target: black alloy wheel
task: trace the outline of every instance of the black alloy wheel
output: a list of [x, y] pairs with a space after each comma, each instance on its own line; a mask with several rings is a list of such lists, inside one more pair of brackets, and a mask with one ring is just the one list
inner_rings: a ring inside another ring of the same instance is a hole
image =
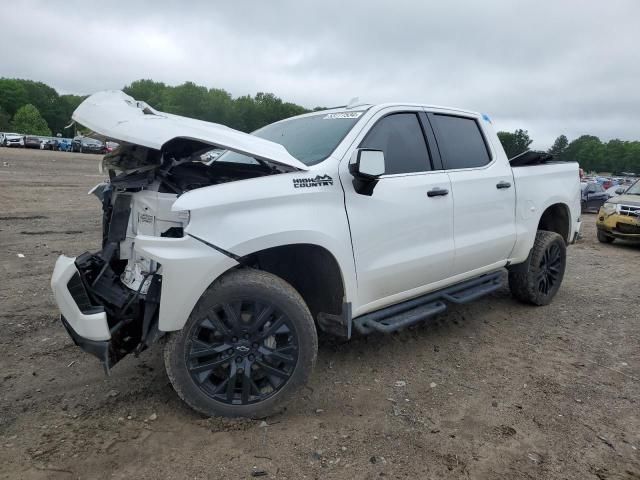
[[232, 405], [247, 405], [265, 400], [281, 389], [291, 377], [298, 359], [298, 343], [294, 327], [290, 319], [274, 305], [253, 300], [242, 300], [234, 303], [224, 303], [214, 306], [208, 313], [193, 329], [187, 352], [187, 367], [192, 379], [203, 392], [214, 400]]
[[242, 268], [228, 272], [210, 285], [203, 293], [182, 329], [170, 333], [165, 344], [164, 358], [168, 377], [180, 398], [196, 411], [211, 416], [263, 418], [279, 412], [295, 397], [295, 393], [308, 382], [317, 357], [317, 334], [313, 318], [304, 300], [291, 285], [276, 275], [255, 269]]
[[560, 276], [563, 261], [560, 248], [557, 243], [551, 243], [543, 253], [540, 263], [537, 278], [539, 291], [544, 295], [548, 295], [551, 290], [557, 282]]

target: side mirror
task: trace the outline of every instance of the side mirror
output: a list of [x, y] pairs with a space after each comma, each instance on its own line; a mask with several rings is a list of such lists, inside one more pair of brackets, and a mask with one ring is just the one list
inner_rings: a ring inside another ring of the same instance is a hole
[[374, 180], [384, 174], [385, 170], [385, 165], [384, 152], [380, 150], [364, 149], [356, 149], [352, 155], [349, 164], [349, 171], [354, 177], [369, 180]]
[[615, 190], [615, 193], [619, 195], [624, 194], [626, 190], [626, 189], [622, 187], [623, 188], [619, 188]]

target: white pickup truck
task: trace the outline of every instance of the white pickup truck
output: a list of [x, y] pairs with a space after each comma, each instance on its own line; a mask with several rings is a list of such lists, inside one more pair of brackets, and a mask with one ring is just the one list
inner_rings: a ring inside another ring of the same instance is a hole
[[[317, 356], [317, 329], [348, 339], [354, 333], [390, 332], [421, 322], [445, 310], [448, 304], [467, 302], [501, 288], [508, 270], [509, 287], [516, 298], [534, 305], [547, 305], [559, 289], [565, 269], [566, 245], [575, 241], [580, 229], [580, 186], [576, 163], [552, 163], [547, 155], [529, 152], [509, 162], [487, 116], [463, 110], [406, 103], [350, 106], [306, 114], [271, 124], [249, 135], [224, 126], [166, 114], [115, 90], [91, 95], [74, 112], [73, 119], [105, 138], [122, 145], [103, 159], [102, 170], [110, 179], [91, 190], [102, 200], [103, 248], [99, 252], [58, 258], [51, 283], [63, 324], [77, 345], [101, 359], [107, 371], [129, 352], [137, 354], [163, 338], [167, 373], [177, 393], [191, 408], [208, 415], [263, 417], [277, 411], [308, 380]], [[203, 154], [215, 148], [226, 152], [212, 160], [203, 161]]]

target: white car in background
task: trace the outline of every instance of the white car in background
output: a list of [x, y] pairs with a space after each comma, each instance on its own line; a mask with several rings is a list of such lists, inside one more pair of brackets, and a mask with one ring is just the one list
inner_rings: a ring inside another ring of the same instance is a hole
[[24, 147], [24, 136], [20, 134], [14, 133], [4, 133], [3, 146], [10, 147]]

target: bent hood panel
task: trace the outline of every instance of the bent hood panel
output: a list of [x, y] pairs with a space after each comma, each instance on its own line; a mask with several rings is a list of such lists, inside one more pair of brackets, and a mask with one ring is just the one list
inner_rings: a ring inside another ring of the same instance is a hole
[[271, 162], [289, 166], [302, 170], [308, 170], [307, 166], [292, 156], [282, 145], [218, 124], [188, 118], [157, 111], [143, 102], [139, 102], [121, 91], [103, 91], [90, 96], [79, 105], [72, 115], [73, 120], [99, 134], [112, 139], [160, 150], [165, 143], [176, 138], [185, 138], [199, 141]]

